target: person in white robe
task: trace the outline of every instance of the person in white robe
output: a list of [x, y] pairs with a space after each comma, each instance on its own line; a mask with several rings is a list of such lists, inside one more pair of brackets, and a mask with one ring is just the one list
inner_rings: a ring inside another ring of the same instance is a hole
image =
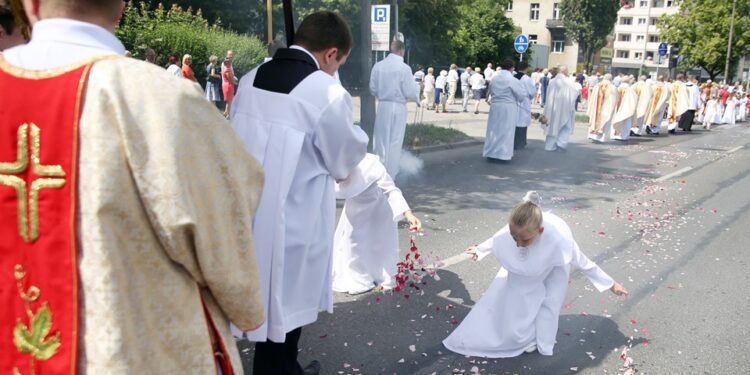
[[747, 95], [743, 95], [740, 100], [739, 98], [738, 105], [738, 114], [737, 121], [740, 122], [744, 122], [747, 120], [748, 112], [748, 106], [747, 108], [749, 96], [750, 94]]
[[703, 118], [702, 125], [705, 130], [710, 130], [713, 124], [719, 124], [721, 120], [720, 112], [719, 103], [718, 97], [712, 95], [705, 105], [705, 112]]
[[553, 355], [560, 313], [568, 287], [570, 274], [573, 269], [580, 269], [600, 292], [609, 290], [618, 295], [627, 295], [627, 291], [587, 257], [579, 248], [568, 225], [559, 217], [549, 212], [542, 213], [536, 192], [529, 192], [522, 202], [513, 209], [507, 225], [491, 238], [480, 244], [466, 250], [476, 261], [493, 252], [501, 266], [500, 270], [485, 293], [460, 324], [443, 342], [446, 348], [461, 355], [492, 358], [506, 358], [537, 350], [541, 354], [547, 356]]
[[722, 124], [729, 124], [734, 125], [736, 122], [736, 109], [738, 101], [735, 95], [730, 95], [726, 103], [721, 121]]
[[536, 87], [532, 78], [527, 75], [528, 69], [528, 63], [524, 62], [518, 62], [516, 69], [517, 72], [515, 76], [519, 81], [524, 93], [523, 99], [518, 107], [518, 119], [516, 123], [516, 127], [514, 141], [514, 149], [523, 149], [527, 144], [527, 129], [531, 122], [531, 102], [536, 94]]
[[[234, 373], [242, 373], [241, 360], [229, 328], [229, 320], [246, 330], [260, 326], [264, 319], [253, 237], [249, 229], [261, 195], [264, 174], [259, 163], [247, 153], [227, 122], [192, 82], [175, 78], [154, 64], [123, 57], [125, 48], [114, 34], [124, 2], [116, 0], [99, 0], [96, 8], [84, 0], [46, 0], [24, 10], [34, 26], [31, 42], [4, 51], [0, 58], [0, 71], [36, 85], [90, 64], [88, 79], [82, 80], [77, 143], [77, 168], [67, 175], [75, 174], [75, 227], [63, 231], [76, 237], [78, 254], [77, 314], [81, 324], [75, 336], [56, 336], [78, 358], [72, 369], [50, 368], [37, 361], [36, 374], [212, 374], [218, 369], [212, 340], [225, 343], [224, 360], [231, 362]], [[57, 141], [43, 136], [54, 123], [39, 123], [43, 162], [59, 154]], [[14, 362], [12, 336], [3, 336], [0, 351], [3, 364]], [[60, 327], [52, 304], [51, 339]], [[14, 87], [0, 86], [0, 93], [22, 88], [17, 82]], [[1, 111], [27, 111], [12, 107], [5, 101]], [[32, 356], [27, 351], [16, 363], [20, 364]], [[3, 238], [0, 249], [5, 257], [7, 238]], [[10, 294], [0, 287], [3, 304]], [[5, 285], [16, 291], [11, 275]], [[34, 278], [36, 269], [27, 267], [25, 271]], [[31, 121], [37, 116], [32, 107], [28, 114]], [[76, 98], [76, 89], [66, 95]], [[15, 220], [1, 223], [16, 226]], [[46, 98], [25, 98], [45, 102]], [[3, 365], [4, 373], [14, 373]], [[46, 237], [43, 226], [40, 241]], [[1, 199], [9, 200], [5, 190]], [[56, 290], [41, 290], [48, 295]]]
[[[341, 17], [334, 12], [322, 11], [307, 16], [297, 29], [294, 45], [278, 50], [272, 60], [257, 67], [242, 78], [231, 114], [231, 124], [249, 152], [259, 160], [266, 172], [266, 179], [257, 214], [253, 224], [263, 296], [266, 303], [267, 321], [260, 328], [246, 333], [249, 339], [256, 342], [253, 374], [297, 374], [303, 369], [297, 362], [298, 344], [302, 327], [317, 320], [319, 311], [333, 312], [333, 299], [331, 287], [333, 237], [336, 213], [334, 181], [344, 179], [366, 154], [367, 136], [353, 121], [351, 96], [332, 76], [346, 60], [353, 44], [349, 27]], [[308, 373], [318, 373], [320, 364], [314, 360], [307, 368]], [[331, 29], [336, 37], [329, 39]], [[330, 31], [323, 35], [321, 29]], [[235, 335], [243, 335], [235, 329]]]
[[588, 138], [594, 142], [601, 143], [610, 140], [612, 132], [612, 120], [616, 109], [617, 99], [617, 88], [613, 83], [611, 74], [605, 74], [603, 80], [595, 86], [593, 91], [589, 97], [590, 104], [587, 109], [587, 113], [589, 117], [589, 121]]
[[412, 212], [408, 204], [376, 155], [367, 154], [347, 178], [336, 184], [336, 198], [346, 200], [334, 236], [333, 275], [333, 291], [355, 295], [369, 291], [376, 285], [380, 285], [386, 290], [392, 289], [395, 285], [394, 277], [397, 271], [397, 264], [399, 260], [398, 222], [405, 219], [409, 224], [409, 231], [421, 231], [421, 222]]
[[684, 81], [685, 78], [683, 74], [677, 74], [675, 81], [671, 83], [670, 90], [671, 94], [668, 107], [667, 120], [668, 132], [674, 134], [678, 125], [679, 125], [680, 117], [688, 111], [690, 103], [690, 96], [686, 85]]
[[419, 102], [419, 87], [414, 81], [410, 67], [404, 63], [405, 44], [398, 40], [394, 40], [390, 47], [391, 53], [384, 59], [374, 65], [371, 73], [369, 85], [370, 92], [378, 99], [378, 106], [374, 125], [373, 144], [373, 152], [380, 157], [381, 162], [385, 165], [389, 174], [395, 179], [399, 172], [399, 166], [407, 120], [407, 101]]
[[666, 109], [671, 93], [664, 81], [664, 76], [660, 75], [652, 88], [653, 93], [652, 94], [651, 102], [644, 121], [646, 128], [646, 133], [656, 135], [660, 133]]
[[559, 67], [557, 76], [549, 81], [544, 96], [545, 100], [544, 113], [547, 123], [543, 125], [545, 136], [545, 150], [563, 152], [567, 150], [569, 140], [575, 125], [575, 103], [578, 97], [578, 91], [572, 82], [567, 77], [569, 69], [565, 66]]
[[488, 93], [491, 98], [490, 110], [487, 122], [486, 135], [483, 152], [483, 156], [489, 160], [497, 160], [510, 161], [513, 155], [513, 146], [519, 105], [523, 102], [525, 94], [520, 82], [511, 74], [514, 64], [512, 60], [505, 60], [501, 65], [502, 70], [496, 74], [490, 83]]
[[488, 63], [483, 73], [484, 73], [484, 78], [487, 82], [491, 81], [495, 73], [495, 70], [492, 63]]
[[626, 77], [617, 89], [618, 97], [615, 113], [612, 120], [612, 138], [616, 140], [627, 141], [629, 138], [633, 120], [637, 110], [638, 98], [633, 88], [630, 83], [630, 79]]
[[639, 136], [645, 133], [645, 118], [650, 106], [652, 97], [652, 90], [650, 85], [646, 81], [646, 76], [640, 76], [639, 81], [632, 87], [638, 99], [636, 109], [631, 130], [631, 135]]

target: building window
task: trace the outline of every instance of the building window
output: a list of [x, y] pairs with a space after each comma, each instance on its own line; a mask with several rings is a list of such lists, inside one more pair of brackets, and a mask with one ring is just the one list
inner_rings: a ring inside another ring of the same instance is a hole
[[631, 17], [621, 17], [620, 20], [620, 24], [623, 25], [632, 25], [633, 23], [633, 18]]
[[618, 34], [618, 41], [626, 42], [630, 42], [631, 40], [631, 34]]
[[656, 25], [658, 17], [654, 17], [649, 20], [649, 24], [653, 26], [654, 25]]
[[528, 39], [529, 40], [529, 44], [537, 44], [538, 42], [538, 35], [536, 34], [529, 34]]
[[649, 35], [649, 43], [658, 43], [659, 41], [660, 40], [658, 35]]
[[629, 58], [629, 51], [625, 50], [617, 50], [616, 53], [616, 57], [619, 58], [625, 58], [625, 59]]
[[666, 7], [672, 7], [674, 4], [674, 0], [667, 0], [666, 3]]
[[540, 10], [540, 4], [538, 3], [531, 3], [530, 8], [530, 20], [539, 20]]
[[636, 42], [644, 42], [645, 40], [645, 35], [636, 35]]
[[507, 5], [506, 11], [511, 12], [513, 11], [513, 3], [511, 0]]
[[561, 19], [560, 8], [559, 3], [554, 3], [553, 6], [553, 19], [557, 20]]
[[654, 57], [654, 52], [652, 51], [648, 51], [647, 50], [646, 55], [647, 60], [652, 61], [653, 61]]
[[647, 19], [643, 17], [639, 17], [638, 20], [638, 25], [646, 25], [647, 21]]
[[555, 53], [563, 53], [564, 51], [564, 47], [565, 41], [563, 40], [554, 40], [553, 43], [552, 48], [552, 52]]
[[664, 7], [664, 0], [653, 0], [652, 3], [652, 7]]
[[639, 7], [644, 8], [648, 6], [648, 1], [646, 0], [641, 0], [639, 3]]
[[642, 60], [643, 58], [643, 52], [634, 52], [634, 58], [638, 60]]

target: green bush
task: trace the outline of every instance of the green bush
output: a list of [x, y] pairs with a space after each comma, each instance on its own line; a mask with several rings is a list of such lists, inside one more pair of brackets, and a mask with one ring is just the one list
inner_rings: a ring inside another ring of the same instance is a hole
[[143, 59], [146, 49], [151, 48], [157, 52], [157, 64], [161, 66], [167, 65], [169, 55], [174, 54], [182, 57], [185, 53], [193, 56], [192, 67], [199, 82], [204, 85], [207, 74], [206, 67], [210, 55], [217, 55], [220, 63], [228, 50], [235, 51], [234, 67], [235, 73], [240, 77], [262, 61], [266, 54], [266, 49], [262, 42], [255, 36], [242, 35], [222, 28], [219, 21], [212, 26], [204, 19], [200, 10], [194, 12], [191, 8], [185, 10], [174, 4], [168, 11], [160, 4], [152, 11], [145, 2], [134, 4], [131, 0], [127, 5], [121, 21], [116, 31], [118, 37], [135, 58]]

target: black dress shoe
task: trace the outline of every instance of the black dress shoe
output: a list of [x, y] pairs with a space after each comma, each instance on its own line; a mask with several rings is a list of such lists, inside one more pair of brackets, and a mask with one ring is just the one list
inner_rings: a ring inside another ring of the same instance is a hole
[[649, 134], [653, 134], [653, 133], [650, 126], [647, 126], [646, 129], [646, 133]]
[[638, 134], [631, 130], [630, 132], [630, 136], [639, 137], [642, 135]]
[[302, 374], [305, 375], [319, 375], [321, 367], [319, 362], [317, 360], [313, 360], [303, 369]]
[[670, 130], [668, 130], [668, 133], [672, 134], [676, 134], [676, 130], [674, 129]]

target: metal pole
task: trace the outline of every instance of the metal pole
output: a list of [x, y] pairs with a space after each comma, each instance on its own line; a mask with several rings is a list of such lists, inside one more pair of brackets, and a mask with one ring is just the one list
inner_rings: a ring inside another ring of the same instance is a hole
[[520, 56], [520, 60], [518, 61], [522, 62], [523, 60], [523, 54], [519, 54]]
[[733, 2], [729, 36], [727, 48], [726, 65], [725, 63], [724, 80], [725, 84], [729, 84], [729, 73], [730, 59], [732, 43], [734, 27], [734, 20], [736, 8], [736, 0], [733, 1]]
[[272, 0], [268, 0], [266, 1], [267, 21], [267, 43], [270, 45], [273, 41], [272, 19]]
[[295, 33], [293, 18], [293, 13], [292, 0], [283, 0], [283, 7], [285, 27], [286, 36], [287, 42], [287, 46], [292, 46], [294, 41], [294, 31]]
[[373, 134], [375, 114], [375, 98], [370, 94], [369, 87], [369, 81], [371, 72], [373, 55], [372, 53], [371, 32], [371, 0], [360, 0], [361, 13], [360, 17], [361, 29], [360, 35], [361, 41], [361, 48], [360, 55], [361, 59], [360, 66], [361, 70], [360, 99], [360, 124], [362, 128], [371, 139]]
[[650, 24], [651, 12], [651, 3], [649, 0], [648, 5], [648, 12], [647, 19], [646, 30], [644, 38], [644, 48], [642, 56], [642, 63], [640, 67], [639, 66], [638, 79], [642, 74], [642, 70], [645, 65], [646, 61], [646, 52], [648, 40], [648, 33]]
[[394, 23], [395, 29], [394, 38], [398, 35], [399, 31], [399, 27], [398, 8], [398, 0], [392, 0], [391, 3], [392, 3], [394, 19]]

